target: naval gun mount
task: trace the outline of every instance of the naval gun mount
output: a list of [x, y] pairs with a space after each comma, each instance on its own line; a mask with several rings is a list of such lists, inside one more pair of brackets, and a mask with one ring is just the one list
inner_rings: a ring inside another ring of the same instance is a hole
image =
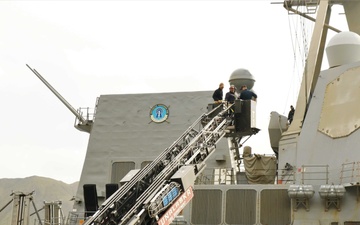
[[[80, 108], [77, 110], [70, 105], [50, 84], [41, 76], [39, 72], [32, 68], [27, 64], [25, 65], [45, 84], [66, 107], [74, 114], [76, 118], [75, 120], [74, 127], [79, 130], [85, 132], [90, 133], [94, 120], [94, 113], [90, 113], [90, 112], [89, 108]], [[83, 116], [85, 113], [85, 117]]]

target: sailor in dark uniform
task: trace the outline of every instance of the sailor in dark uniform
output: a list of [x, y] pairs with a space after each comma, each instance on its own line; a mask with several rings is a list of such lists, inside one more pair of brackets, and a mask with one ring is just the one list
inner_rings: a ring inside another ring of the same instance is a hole
[[257, 98], [257, 95], [253, 92], [249, 90], [248, 90], [246, 85], [243, 85], [241, 88], [241, 90], [240, 99], [245, 100], [250, 100], [254, 98], [255, 102]]
[[219, 86], [219, 88], [215, 90], [212, 96], [213, 99], [215, 103], [221, 103], [223, 98], [223, 93], [222, 89], [224, 88], [224, 84], [222, 83], [220, 83]]
[[235, 102], [236, 97], [235, 92], [235, 86], [233, 85], [231, 85], [229, 90], [230, 91], [226, 93], [225, 100], [226, 101], [229, 103], [231, 103], [231, 104]]

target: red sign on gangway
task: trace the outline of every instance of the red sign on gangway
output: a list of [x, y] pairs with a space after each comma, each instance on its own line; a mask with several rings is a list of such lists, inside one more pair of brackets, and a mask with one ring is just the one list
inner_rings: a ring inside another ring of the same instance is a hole
[[179, 214], [181, 210], [183, 210], [187, 204], [193, 197], [194, 196], [192, 187], [190, 186], [185, 192], [178, 197], [178, 198], [165, 213], [158, 221], [158, 225], [168, 225], [174, 220], [175, 216]]

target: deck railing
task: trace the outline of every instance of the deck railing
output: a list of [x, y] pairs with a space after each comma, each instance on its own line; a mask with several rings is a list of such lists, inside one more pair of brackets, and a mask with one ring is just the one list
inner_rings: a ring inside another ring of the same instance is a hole
[[360, 183], [360, 163], [358, 160], [357, 162], [353, 162], [343, 163], [342, 166], [340, 177], [340, 183], [344, 184], [345, 183]]

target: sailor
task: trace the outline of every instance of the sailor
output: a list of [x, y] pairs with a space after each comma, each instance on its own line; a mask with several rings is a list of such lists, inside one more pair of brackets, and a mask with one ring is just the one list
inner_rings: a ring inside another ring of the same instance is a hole
[[213, 99], [215, 103], [221, 103], [223, 98], [223, 91], [222, 91], [224, 87], [224, 85], [225, 84], [221, 83], [219, 84], [219, 88], [215, 90], [212, 96]]
[[231, 104], [235, 102], [236, 97], [235, 92], [235, 86], [233, 85], [231, 85], [229, 89], [229, 92], [226, 93], [225, 100], [226, 101], [229, 103], [231, 103]]
[[248, 90], [246, 85], [243, 85], [241, 88], [241, 90], [240, 99], [245, 100], [250, 100], [254, 98], [255, 102], [257, 98], [257, 95], [253, 92], [249, 90]]
[[293, 120], [293, 118], [295, 111], [294, 107], [291, 105], [290, 108], [290, 110], [288, 114], [288, 118], [289, 124], [291, 124]]

